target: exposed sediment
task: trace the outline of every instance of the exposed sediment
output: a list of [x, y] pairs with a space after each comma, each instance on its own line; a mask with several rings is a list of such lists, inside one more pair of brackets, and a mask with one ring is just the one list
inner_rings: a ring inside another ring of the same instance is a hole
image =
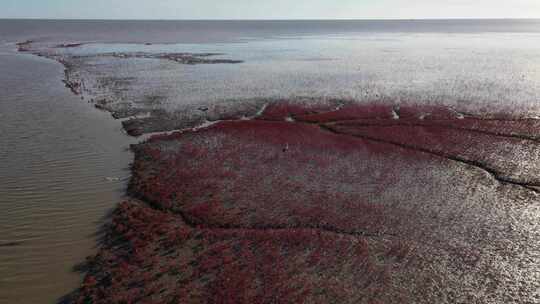
[[219, 53], [162, 53], [154, 54], [139, 52], [135, 53], [119, 53], [103, 54], [100, 56], [111, 56], [119, 58], [135, 58], [158, 59], [164, 59], [172, 61], [183, 64], [192, 64], [190, 65], [199, 64], [236, 64], [244, 62], [240, 60], [220, 59], [212, 59], [208, 57], [224, 55]]
[[[182, 131], [151, 136], [147, 141], [132, 147], [135, 155], [128, 192], [131, 199], [119, 205], [105, 231], [98, 254], [90, 260], [84, 283], [69, 301], [76, 303], [483, 303], [537, 303], [540, 299], [540, 206], [537, 188], [540, 184], [538, 158], [540, 154], [538, 120], [495, 113], [480, 115], [467, 114], [449, 107], [396, 104], [390, 102], [361, 104], [352, 100], [307, 98], [250, 100], [190, 105], [171, 111], [154, 106], [162, 101], [161, 96], [147, 96], [145, 101], [127, 102], [126, 84], [137, 81], [133, 78], [100, 78], [94, 82], [87, 79], [101, 63], [101, 58], [52, 57], [66, 66], [66, 84], [74, 93], [92, 96], [96, 105], [122, 119], [127, 132], [134, 136], [156, 132]], [[156, 59], [183, 63], [184, 53], [174, 55], [134, 53], [122, 59]], [[24, 50], [32, 49], [30, 43], [18, 46]], [[197, 60], [203, 60], [211, 54], [201, 54]]]
[[[256, 119], [222, 121], [202, 129], [155, 136], [134, 148], [135, 156], [129, 193], [135, 200], [123, 203], [115, 214], [104, 246], [96, 258], [78, 299], [107, 302], [111, 299], [155, 302], [210, 303], [470, 303], [533, 303], [538, 299], [539, 269], [538, 196], [535, 190], [501, 180], [482, 167], [431, 151], [429, 139], [437, 139], [437, 146], [446, 147], [449, 155], [465, 155], [472, 162], [486, 162], [489, 166], [504, 168], [499, 174], [525, 181], [534, 180], [534, 170], [523, 170], [518, 163], [532, 157], [520, 150], [539, 151], [535, 140], [513, 138], [494, 134], [501, 131], [507, 135], [517, 131], [508, 129], [484, 133], [461, 130], [451, 137], [440, 124], [460, 124], [473, 119], [479, 122], [474, 128], [488, 129], [478, 118], [409, 118], [408, 123], [423, 130], [431, 130], [428, 136], [408, 127], [397, 127], [387, 134], [378, 129], [383, 125], [396, 125], [391, 105], [359, 105], [346, 111], [347, 121], [341, 121], [335, 111], [324, 111], [324, 107], [306, 108], [277, 102], [267, 106]], [[514, 150], [489, 148], [492, 141], [503, 148], [503, 140]], [[485, 152], [470, 149], [475, 145], [486, 146]]]
[[[126, 72], [127, 76], [116, 76], [114, 72], [122, 67], [131, 66], [136, 67], [141, 60], [157, 66], [161, 69], [163, 62], [185, 65], [214, 64], [238, 64], [244, 61], [222, 58], [226, 54], [218, 53], [158, 52], [85, 52], [80, 50], [91, 43], [66, 43], [50, 45], [30, 40], [16, 44], [19, 51], [55, 60], [64, 66], [64, 84], [76, 95], [93, 103], [95, 107], [110, 112], [114, 118], [129, 119], [133, 120], [124, 122], [125, 129], [129, 134], [137, 136], [146, 133], [181, 129], [185, 127], [203, 123], [208, 120], [215, 120], [223, 118], [240, 118], [239, 113], [251, 115], [260, 107], [261, 102], [250, 101], [245, 103], [233, 101], [210, 105], [206, 111], [200, 111], [201, 104], [188, 104], [173, 110], [164, 108], [167, 98], [166, 94], [156, 93], [151, 89], [140, 91], [136, 88], [147, 87], [149, 83], [137, 85], [137, 77], [130, 75], [138, 73], [148, 73], [147, 69]], [[175, 67], [168, 65], [172, 70]]]

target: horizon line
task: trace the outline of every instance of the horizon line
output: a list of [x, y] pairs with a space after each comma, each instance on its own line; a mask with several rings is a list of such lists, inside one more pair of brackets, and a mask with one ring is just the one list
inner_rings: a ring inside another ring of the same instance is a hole
[[0, 20], [30, 20], [53, 21], [430, 21], [465, 20], [540, 20], [540, 17], [521, 17], [517, 18], [511, 17], [493, 17], [485, 18], [487, 17], [473, 18], [454, 17], [440, 18], [333, 18], [303, 18], [279, 19], [250, 19], [248, 18], [214, 19], [197, 18], [193, 19], [175, 19], [171, 18], [155, 19], [119, 18], [121, 19], [105, 18], [53, 18], [31, 17], [0, 17]]

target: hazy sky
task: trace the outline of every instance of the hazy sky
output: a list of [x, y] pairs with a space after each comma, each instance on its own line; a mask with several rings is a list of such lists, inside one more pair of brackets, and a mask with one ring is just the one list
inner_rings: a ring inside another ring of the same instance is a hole
[[0, 0], [0, 18], [76, 18], [99, 19], [319, 19], [350, 18], [354, 19], [373, 18], [534, 18], [540, 18], [540, 0], [152, 0]]

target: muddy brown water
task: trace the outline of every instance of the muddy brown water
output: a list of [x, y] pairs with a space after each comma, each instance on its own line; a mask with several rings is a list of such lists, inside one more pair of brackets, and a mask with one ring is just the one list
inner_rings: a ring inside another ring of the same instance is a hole
[[96, 233], [108, 212], [122, 199], [131, 155], [125, 148], [138, 141], [123, 134], [119, 123], [62, 87], [63, 68], [60, 63], [26, 54], [16, 54], [14, 42], [30, 39], [58, 43], [83, 41], [95, 43], [80, 49], [89, 52], [140, 50], [141, 45], [115, 45], [119, 43], [155, 43], [144, 48], [157, 51], [225, 52], [228, 58], [246, 60], [242, 65], [183, 66], [172, 63], [154, 62], [118, 70], [111, 64], [109, 72], [115, 77], [138, 76], [140, 81], [129, 87], [129, 97], [139, 97], [149, 91], [156, 96], [170, 96], [167, 105], [174, 109], [181, 103], [213, 99], [266, 96], [288, 92], [292, 94], [333, 96], [336, 92], [354, 96], [364, 92], [364, 86], [373, 94], [419, 94], [427, 99], [437, 95], [445, 99], [487, 100], [484, 105], [507, 104], [540, 110], [537, 100], [540, 93], [539, 20], [431, 21], [303, 21], [230, 22], [186, 21], [149, 22], [137, 21], [84, 21], [0, 20], [0, 208], [0, 303], [51, 303], [80, 285], [81, 276], [71, 269], [95, 251]]
[[134, 140], [123, 133], [119, 122], [111, 119], [109, 114], [100, 111], [71, 94], [61, 83], [64, 67], [53, 61], [29, 55], [17, 54], [7, 46], [0, 50], [0, 208], [0, 303], [54, 303], [60, 297], [71, 291], [80, 284], [81, 274], [72, 271], [73, 267], [95, 251], [97, 229], [109, 210], [122, 199], [131, 155], [126, 149]]

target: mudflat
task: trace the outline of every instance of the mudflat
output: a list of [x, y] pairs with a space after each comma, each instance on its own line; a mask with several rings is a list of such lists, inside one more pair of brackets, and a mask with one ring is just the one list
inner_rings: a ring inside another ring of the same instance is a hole
[[535, 121], [497, 118], [462, 117], [444, 108], [406, 108], [402, 112], [390, 106], [362, 105], [332, 110], [302, 108], [280, 101], [270, 105], [255, 119], [221, 121], [206, 128], [155, 136], [133, 148], [135, 155], [129, 192], [132, 199], [121, 204], [115, 212], [99, 254], [92, 261], [90, 270], [78, 296], [79, 301], [110, 302], [132, 301], [199, 303], [451, 303], [467, 302], [490, 303], [533, 303], [538, 300], [538, 195], [535, 162], [539, 149], [537, 140], [528, 136], [538, 129]]
[[[87, 274], [83, 284], [67, 301], [78, 303], [473, 303], [537, 303], [540, 299], [540, 252], [538, 159], [540, 155], [538, 120], [518, 113], [471, 113], [443, 105], [399, 104], [386, 100], [363, 103], [353, 100], [316, 98], [258, 99], [211, 105], [190, 105], [172, 112], [152, 106], [153, 99], [136, 104], [118, 103], [112, 91], [91, 102], [121, 118], [127, 132], [134, 136], [163, 131], [132, 147], [135, 156], [128, 191], [130, 199], [118, 205], [105, 229], [98, 254], [88, 260]], [[113, 88], [131, 79], [103, 81], [89, 85], [93, 58], [55, 53], [52, 49], [32, 49], [32, 42], [19, 44], [20, 51], [31, 52], [57, 60], [66, 66], [66, 85], [76, 94], [84, 94], [100, 87]], [[209, 64], [242, 63], [231, 59], [214, 62], [207, 58], [214, 54], [114, 54], [103, 54], [116, 60], [147, 59], [172, 61], [178, 64]], [[62, 44], [60, 48], [78, 48], [80, 44]]]

